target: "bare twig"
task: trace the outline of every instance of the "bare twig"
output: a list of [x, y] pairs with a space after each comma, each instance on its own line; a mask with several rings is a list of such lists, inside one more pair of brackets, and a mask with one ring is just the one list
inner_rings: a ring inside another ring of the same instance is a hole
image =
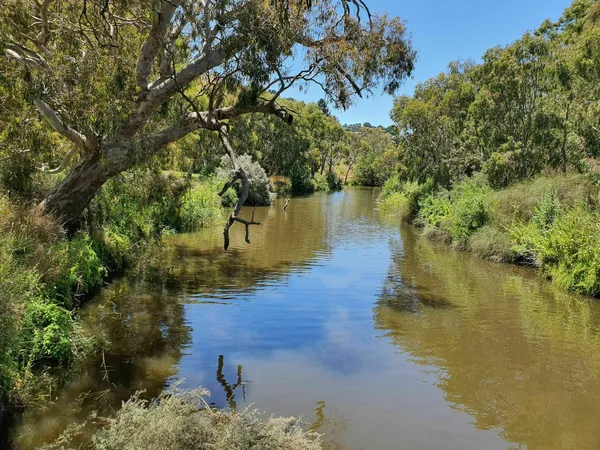
[[31, 152], [31, 149], [27, 149], [16, 153], [11, 154], [5, 157], [0, 158], [0, 162], [6, 161], [18, 155]]

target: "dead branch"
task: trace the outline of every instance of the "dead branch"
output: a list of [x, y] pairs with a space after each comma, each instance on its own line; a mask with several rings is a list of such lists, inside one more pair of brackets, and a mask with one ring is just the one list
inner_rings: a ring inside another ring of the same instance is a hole
[[221, 125], [219, 132], [220, 139], [225, 149], [232, 161], [235, 171], [231, 181], [225, 185], [220, 195], [223, 195], [230, 186], [237, 180], [241, 180], [242, 186], [240, 195], [232, 213], [227, 221], [223, 231], [224, 239], [224, 249], [227, 250], [230, 243], [230, 237], [229, 232], [232, 225], [236, 222], [243, 224], [246, 230], [245, 237], [246, 243], [250, 244], [249, 229], [250, 225], [261, 225], [254, 220], [256, 208], [254, 209], [251, 220], [247, 221], [239, 217], [241, 209], [247, 199], [249, 192], [249, 181], [246, 173], [238, 164], [236, 152], [231, 145], [229, 138], [227, 127], [225, 125]]
[[283, 211], [286, 212], [288, 205], [289, 207], [290, 199], [286, 199], [286, 201], [283, 207]]
[[75, 155], [78, 151], [78, 146], [73, 145], [71, 149], [67, 154], [58, 167], [51, 169], [46, 169], [45, 166], [41, 168], [38, 168], [38, 170], [51, 174], [61, 173], [67, 166], [71, 160]]

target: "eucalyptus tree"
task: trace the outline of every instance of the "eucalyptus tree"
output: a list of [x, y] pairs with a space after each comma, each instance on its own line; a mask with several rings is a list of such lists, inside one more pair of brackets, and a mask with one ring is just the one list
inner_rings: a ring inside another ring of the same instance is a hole
[[[314, 83], [321, 87], [327, 100], [337, 107], [347, 108], [356, 96], [368, 94], [381, 86], [386, 93], [393, 94], [413, 69], [415, 54], [402, 20], [371, 12], [362, 0], [83, 0], [5, 0], [1, 9], [0, 49], [7, 57], [2, 63], [3, 77], [12, 80], [12, 95], [20, 96], [36, 109], [39, 117], [71, 148], [60, 168], [70, 167], [65, 177], [42, 202], [43, 209], [61, 220], [70, 228], [75, 227], [86, 206], [107, 180], [162, 151], [175, 141], [199, 129], [214, 130], [237, 170], [237, 178], [248, 184], [237, 163], [237, 153], [229, 137], [229, 121], [242, 115], [254, 113], [270, 114], [288, 123], [293, 121], [293, 113], [276, 103], [281, 94], [293, 85]], [[234, 222], [244, 201], [242, 196], [231, 217]]]

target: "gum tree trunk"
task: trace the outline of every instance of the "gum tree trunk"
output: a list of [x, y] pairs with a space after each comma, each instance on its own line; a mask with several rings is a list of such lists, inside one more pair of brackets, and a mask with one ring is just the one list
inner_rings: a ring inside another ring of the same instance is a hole
[[73, 230], [78, 226], [80, 218], [92, 199], [103, 185], [111, 176], [102, 161], [100, 152], [80, 159], [61, 183], [56, 186], [46, 197], [41, 204], [42, 209], [47, 213], [58, 219], [68, 230]]

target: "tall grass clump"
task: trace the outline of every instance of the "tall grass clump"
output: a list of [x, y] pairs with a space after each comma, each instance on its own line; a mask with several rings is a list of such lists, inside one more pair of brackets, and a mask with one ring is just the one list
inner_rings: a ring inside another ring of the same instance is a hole
[[[219, 188], [223, 183], [219, 180], [208, 180], [193, 185], [183, 197], [180, 210], [181, 222], [181, 230], [189, 232], [200, 229], [215, 223], [221, 218], [221, 198], [217, 195]], [[235, 203], [235, 200], [227, 200], [228, 202]]]
[[[258, 412], [247, 409], [236, 412], [211, 409], [203, 398], [208, 394], [204, 390], [164, 392], [156, 399], [149, 402], [141, 399], [138, 393], [124, 403], [114, 419], [109, 419], [106, 426], [93, 434], [90, 449], [111, 449], [134, 450], [141, 449], [200, 450], [207, 449], [220, 450], [241, 449], [288, 450], [322, 450], [320, 436], [315, 433], [304, 430], [295, 418], [263, 417]], [[74, 428], [58, 439], [55, 443], [44, 446], [44, 450], [79, 448], [71, 443], [79, 430]]]
[[563, 206], [555, 193], [551, 192], [543, 196], [536, 208], [530, 221], [516, 224], [510, 230], [514, 243], [514, 250], [526, 260], [540, 267], [544, 274], [563, 287], [586, 295], [600, 295], [600, 214], [583, 203], [570, 207]]

